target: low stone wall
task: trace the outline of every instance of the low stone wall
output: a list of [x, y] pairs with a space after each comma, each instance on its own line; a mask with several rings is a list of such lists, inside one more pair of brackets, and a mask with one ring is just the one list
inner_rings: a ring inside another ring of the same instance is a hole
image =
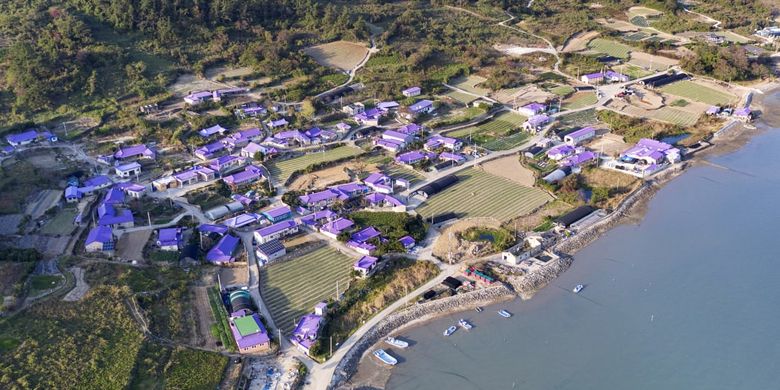
[[503, 300], [512, 298], [516, 295], [503, 284], [502, 284], [429, 302], [415, 305], [406, 309], [393, 313], [381, 321], [364, 335], [345, 355], [336, 369], [329, 388], [335, 389], [344, 384], [355, 372], [362, 356], [369, 348], [393, 332], [397, 331], [409, 326], [444, 315], [471, 308], [490, 304]]
[[520, 277], [511, 279], [509, 281], [512, 287], [523, 300], [528, 300], [536, 293], [569, 268], [573, 261], [572, 256], [562, 256], [551, 263]]

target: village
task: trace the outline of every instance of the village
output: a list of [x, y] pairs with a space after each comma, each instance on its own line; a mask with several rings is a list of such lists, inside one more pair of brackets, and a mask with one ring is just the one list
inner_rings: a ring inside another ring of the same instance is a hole
[[[540, 81], [519, 87], [494, 90], [483, 85], [487, 79], [477, 74], [458, 75], [440, 86], [408, 85], [391, 93], [394, 99], [376, 99], [363, 93], [366, 81], [352, 80], [362, 67], [372, 67], [376, 49], [362, 46], [349, 64], [332, 64], [338, 51], [317, 60], [350, 76], [346, 83], [317, 95], [314, 118], [303, 126], [297, 119], [304, 103], [276, 101], [241, 82], [205, 80], [213, 88], [177, 90], [169, 100], [140, 105], [137, 113], [153, 124], [182, 114], [197, 119], [183, 147], [174, 148], [158, 140], [132, 137], [93, 139], [70, 136], [68, 127], [33, 126], [6, 136], [0, 155], [9, 188], [18, 184], [25, 209], [16, 211], [3, 200], [0, 231], [10, 246], [37, 250], [49, 266], [31, 274], [49, 284], [25, 298], [6, 293], [2, 310], [11, 313], [68, 285], [79, 292], [69, 299], [79, 301], [90, 288], [83, 275], [90, 263], [120, 264], [130, 267], [199, 270], [198, 287], [192, 298], [198, 347], [228, 355], [238, 371], [237, 388], [327, 388], [339, 362], [371, 327], [394, 311], [498, 285], [518, 286], [563, 264], [572, 256], [559, 247], [610, 216], [636, 190], [684, 164], [728, 132], [747, 128], [761, 112], [751, 104], [757, 87], [717, 80], [684, 70], [677, 55], [689, 41], [741, 46], [765, 57], [780, 34], [777, 27], [764, 29], [747, 38], [730, 32], [676, 36], [655, 32], [651, 34], [674, 41], [667, 53], [649, 54], [619, 40], [644, 40], [651, 30], [635, 19], [657, 16], [632, 9], [630, 21], [604, 24], [620, 27], [618, 35], [572, 39], [562, 48], [540, 42], [527, 48], [503, 47], [496, 49], [532, 63]], [[576, 66], [561, 66], [569, 52], [598, 62], [599, 71], [582, 74]], [[169, 340], [145, 324], [144, 333]]]

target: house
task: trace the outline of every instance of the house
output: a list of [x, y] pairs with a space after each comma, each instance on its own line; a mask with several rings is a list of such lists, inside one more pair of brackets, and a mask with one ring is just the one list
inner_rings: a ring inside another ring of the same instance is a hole
[[380, 110], [386, 113], [390, 112], [394, 112], [397, 111], [400, 106], [398, 102], [392, 101], [385, 101], [387, 102], [382, 102], [378, 103], [376, 107]]
[[246, 196], [241, 194], [233, 194], [230, 198], [241, 203], [242, 205], [247, 206], [251, 206], [255, 201], [255, 199]]
[[527, 131], [533, 132], [537, 132], [543, 129], [543, 128], [551, 119], [546, 115], [542, 114], [540, 115], [536, 115], [529, 118], [523, 123], [523, 129]]
[[349, 104], [343, 107], [342, 108], [342, 112], [346, 113], [347, 115], [354, 116], [364, 112], [365, 110], [365, 105], [362, 103], [356, 102], [358, 103], [355, 103]]
[[419, 125], [414, 123], [410, 123], [410, 124], [405, 125], [397, 129], [397, 131], [404, 134], [408, 134], [414, 136], [420, 135], [422, 132], [423, 128]]
[[228, 227], [220, 224], [200, 224], [197, 229], [202, 234], [206, 234], [208, 235], [213, 234], [217, 234], [221, 236], [228, 232]]
[[411, 152], [404, 153], [396, 157], [395, 161], [401, 164], [408, 165], [413, 165], [429, 158], [429, 154], [424, 153], [419, 151], [409, 151]]
[[382, 135], [382, 139], [396, 142], [404, 145], [414, 140], [414, 136], [411, 135], [392, 130], [386, 130]]
[[377, 108], [373, 108], [357, 114], [353, 118], [358, 124], [368, 126], [378, 126], [381, 118], [385, 113]]
[[343, 232], [350, 230], [354, 225], [352, 221], [345, 218], [338, 218], [323, 225], [319, 230], [322, 234], [327, 236], [333, 239], [337, 239], [339, 235]]
[[574, 210], [560, 217], [555, 220], [555, 225], [560, 229], [567, 228], [578, 221], [585, 218], [594, 212], [596, 212], [598, 209], [592, 206], [586, 206], [581, 206]]
[[547, 151], [547, 158], [557, 161], [562, 160], [562, 159], [575, 154], [576, 150], [573, 146], [565, 144], [559, 145], [552, 148]]
[[115, 241], [111, 227], [105, 226], [96, 226], [90, 230], [85, 241], [85, 250], [88, 252], [109, 252], [114, 250]]
[[218, 141], [213, 143], [208, 144], [196, 149], [194, 153], [195, 156], [203, 160], [207, 160], [212, 158], [219, 152], [225, 149], [225, 145], [222, 141]]
[[347, 246], [364, 255], [371, 255], [376, 250], [376, 246], [367, 241], [380, 236], [380, 232], [373, 227], [368, 227], [351, 235], [350, 240], [346, 244]]
[[115, 158], [119, 160], [133, 158], [143, 158], [156, 159], [156, 152], [148, 147], [144, 144], [140, 144], [124, 148], [120, 147], [118, 151], [114, 155]]
[[222, 180], [231, 188], [235, 188], [253, 183], [268, 175], [263, 168], [253, 165], [248, 165], [241, 171], [228, 176], [224, 176]]
[[609, 82], [617, 82], [622, 83], [630, 81], [630, 77], [626, 75], [610, 70], [609, 70], [604, 73], [604, 79]]
[[717, 106], [712, 106], [707, 109], [706, 114], [709, 116], [717, 116], [721, 111], [721, 107]]
[[336, 133], [328, 130], [324, 130], [318, 127], [314, 127], [305, 131], [303, 134], [310, 139], [312, 143], [327, 142], [335, 140], [337, 137]]
[[364, 199], [367, 202], [372, 206], [380, 208], [391, 208], [395, 212], [406, 212], [406, 205], [402, 202], [396, 198], [390, 195], [376, 192], [373, 193], [365, 196]]
[[325, 189], [327, 190], [320, 191], [305, 195], [299, 196], [299, 200], [305, 207], [310, 208], [321, 208], [327, 206], [331, 204], [340, 198], [341, 194], [337, 191], [332, 189]]
[[112, 204], [104, 202], [98, 206], [97, 210], [98, 216], [97, 225], [102, 226], [109, 226], [113, 228], [128, 228], [134, 226], [134, 218], [132, 212], [127, 209], [116, 209]]
[[177, 251], [180, 249], [182, 238], [182, 228], [164, 228], [158, 230], [158, 234], [157, 245], [161, 250], [168, 251]]
[[547, 106], [545, 104], [533, 102], [520, 107], [517, 109], [518, 113], [528, 117], [544, 113], [547, 109]]
[[407, 251], [412, 249], [416, 244], [415, 240], [410, 236], [405, 236], [403, 237], [402, 237], [398, 240], [401, 244]]
[[412, 97], [417, 96], [421, 94], [421, 88], [416, 86], [402, 90], [402, 95], [406, 97]]
[[585, 127], [570, 133], [564, 136], [564, 142], [569, 145], [576, 146], [583, 142], [588, 140], [594, 138], [596, 134], [596, 129], [592, 127]]
[[734, 111], [734, 115], [733, 116], [737, 119], [746, 122], [751, 122], [753, 119], [753, 114], [752, 110], [748, 107], [744, 107]]
[[253, 159], [258, 152], [267, 157], [272, 155], [278, 154], [278, 150], [275, 148], [262, 145], [253, 142], [249, 142], [247, 145], [242, 148], [239, 154], [242, 157], [246, 158]]
[[104, 175], [100, 175], [91, 178], [85, 181], [84, 182], [84, 187], [92, 187], [93, 190], [97, 190], [105, 188], [110, 187], [113, 183], [109, 177]]
[[222, 100], [222, 97], [226, 97], [233, 96], [241, 94], [248, 92], [247, 88], [236, 87], [234, 88], [220, 89], [212, 92], [212, 97], [213, 101], [218, 102]]
[[216, 135], [214, 134], [224, 135], [227, 130], [227, 129], [218, 124], [207, 128], [202, 129], [197, 133], [202, 137], [206, 138]]
[[132, 198], [139, 199], [143, 197], [146, 192], [147, 188], [142, 185], [129, 182], [124, 182], [126, 183], [121, 183], [116, 186], [126, 193], [126, 194]]
[[77, 187], [75, 186], [69, 186], [64, 190], [64, 195], [66, 202], [71, 203], [77, 202], [83, 197], [83, 193], [79, 191]]
[[377, 229], [372, 226], [368, 227], [363, 229], [351, 235], [351, 240], [356, 242], [363, 243], [378, 237], [382, 234]]
[[392, 194], [394, 191], [392, 178], [381, 173], [372, 173], [363, 180], [364, 184], [374, 191], [384, 194]]
[[278, 222], [272, 225], [259, 229], [254, 232], [254, 237], [258, 244], [261, 244], [293, 234], [298, 232], [299, 228], [296, 222], [292, 220], [285, 220], [287, 221]]
[[525, 237], [522, 242], [502, 252], [502, 260], [512, 265], [517, 265], [530, 258], [537, 255], [543, 251], [545, 246], [551, 244], [551, 239], [545, 237], [539, 234], [530, 234]]
[[393, 140], [383, 139], [378, 139], [374, 141], [374, 145], [382, 148], [388, 151], [396, 154], [404, 150], [405, 146], [405, 143]]
[[12, 154], [15, 150], [13, 146], [7, 145], [0, 148], [0, 154], [4, 155], [8, 155]]
[[374, 271], [378, 262], [378, 258], [371, 256], [366, 255], [357, 260], [353, 265], [353, 270], [360, 274], [363, 278], [371, 275]]
[[271, 222], [275, 223], [292, 217], [292, 213], [291, 209], [287, 206], [281, 206], [265, 211], [261, 212], [262, 215]]
[[216, 245], [209, 250], [206, 255], [206, 260], [211, 263], [218, 264], [225, 264], [235, 262], [234, 254], [239, 243], [240, 239], [227, 233], [218, 241]]
[[340, 198], [343, 200], [347, 200], [366, 193], [370, 192], [369, 188], [359, 183], [346, 183], [348, 184], [343, 184], [331, 187], [341, 194]]
[[7, 135], [6, 138], [7, 142], [12, 146], [16, 147], [25, 145], [30, 144], [37, 141], [38, 137], [37, 131], [33, 129], [29, 129], [21, 133]]
[[177, 182], [177, 187], [181, 187], [194, 184], [199, 182], [211, 180], [215, 179], [216, 175], [213, 169], [203, 166], [195, 166], [191, 168], [173, 175], [173, 179]]
[[308, 314], [301, 317], [293, 331], [293, 334], [290, 340], [292, 344], [296, 345], [301, 351], [308, 355], [311, 347], [318, 339], [318, 333], [324, 317], [313, 314]]
[[237, 317], [231, 317], [229, 321], [230, 327], [238, 348], [239, 353], [255, 353], [268, 351], [270, 348], [270, 338], [257, 313], [253, 313]]
[[198, 105], [206, 101], [213, 99], [213, 94], [209, 91], [199, 91], [191, 93], [183, 98], [185, 103], [193, 106]]
[[132, 162], [130, 163], [117, 165], [114, 167], [116, 175], [123, 178], [126, 178], [134, 176], [138, 176], [141, 172], [141, 165], [137, 162]]
[[300, 223], [304, 224], [308, 226], [316, 226], [324, 221], [326, 222], [338, 217], [338, 214], [329, 209], [324, 209], [307, 215], [300, 218]]
[[419, 101], [408, 107], [408, 111], [411, 115], [415, 117], [423, 114], [427, 114], [432, 113], [435, 109], [432, 101], [425, 99]]
[[279, 128], [283, 128], [290, 124], [288, 122], [285, 118], [280, 118], [282, 119], [274, 120], [270, 120], [266, 122], [266, 126], [271, 130]]
[[121, 205], [125, 203], [125, 195], [122, 190], [116, 187], [113, 187], [107, 191], [106, 195], [103, 201], [104, 203], [112, 205]]
[[564, 167], [577, 167], [585, 164], [591, 162], [597, 161], [598, 157], [594, 152], [588, 151], [583, 151], [585, 152], [578, 153], [572, 156], [566, 158], [561, 161], [560, 165]]
[[601, 72], [597, 72], [597, 73], [586, 74], [581, 76], [581, 81], [586, 84], [598, 84], [603, 82], [604, 80], [605, 74]]
[[225, 155], [212, 160], [208, 163], [208, 167], [212, 170], [220, 173], [221, 174], [242, 167], [247, 161], [242, 157], [231, 155]]
[[772, 41], [777, 40], [775, 39], [780, 39], [780, 27], [775, 26], [771, 26], [765, 28], [761, 30], [756, 30], [755, 35], [766, 38]]
[[266, 263], [285, 255], [286, 253], [286, 249], [282, 243], [278, 240], [274, 239], [265, 243], [259, 244], [256, 250], [256, 257]]
[[350, 125], [343, 122], [341, 122], [337, 124], [336, 123], [335, 127], [338, 132], [346, 132], [350, 130], [351, 128], [351, 126]]
[[425, 150], [432, 151], [441, 148], [445, 148], [454, 151], [460, 150], [464, 144], [458, 139], [449, 137], [445, 137], [437, 134], [438, 135], [434, 135], [427, 140], [424, 146]]
[[262, 220], [262, 216], [258, 214], [254, 213], [243, 213], [227, 219], [223, 220], [223, 224], [228, 227], [233, 228], [239, 228], [253, 224], [257, 223]]
[[443, 153], [439, 154], [439, 159], [443, 161], [449, 161], [453, 162], [457, 164], [460, 164], [466, 160], [466, 159], [463, 155], [455, 153], [447, 152], [441, 152]]
[[640, 139], [640, 141], [633, 147], [623, 152], [621, 156], [620, 160], [626, 162], [641, 161], [647, 164], [660, 164], [666, 161], [672, 163], [679, 161], [681, 157], [679, 149], [673, 147], [669, 144], [663, 142], [650, 139]]
[[237, 109], [235, 113], [241, 120], [248, 117], [252, 117], [265, 116], [267, 113], [267, 109], [262, 106], [255, 106], [251, 107], [245, 107]]
[[302, 146], [311, 144], [312, 142], [311, 138], [310, 138], [303, 133], [298, 130], [293, 130], [289, 131], [284, 131], [276, 134], [268, 141], [274, 145], [281, 147], [287, 147], [294, 146], [297, 144]]

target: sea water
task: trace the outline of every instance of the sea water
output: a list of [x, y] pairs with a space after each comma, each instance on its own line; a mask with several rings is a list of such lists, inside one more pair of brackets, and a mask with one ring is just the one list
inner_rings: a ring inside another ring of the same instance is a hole
[[[405, 332], [402, 336], [417, 342], [410, 350], [392, 351], [403, 358], [386, 385], [388, 389], [636, 389], [780, 389], [780, 129], [767, 129], [735, 153], [709, 158], [709, 163], [694, 167], [667, 185], [649, 202], [647, 214], [639, 225], [621, 225], [578, 253], [571, 268], [528, 302], [517, 300], [476, 312], [456, 313]], [[469, 332], [461, 330], [446, 339], [441, 332], [464, 316], [476, 326]], [[495, 312], [503, 307], [515, 315], [510, 319], [502, 318]], [[580, 294], [573, 294], [570, 289], [581, 283], [587, 286]], [[776, 108], [779, 99], [775, 96], [767, 99]]]

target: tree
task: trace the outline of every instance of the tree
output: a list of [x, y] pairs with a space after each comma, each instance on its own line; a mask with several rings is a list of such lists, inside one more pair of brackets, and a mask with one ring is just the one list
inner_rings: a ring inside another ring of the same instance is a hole
[[228, 198], [232, 195], [232, 191], [231, 190], [226, 183], [222, 180], [220, 180], [217, 185], [216, 192], [220, 195], [226, 198]]
[[609, 196], [609, 189], [605, 187], [596, 187], [592, 189], [591, 203], [596, 204], [600, 204], [608, 200]]
[[308, 98], [303, 100], [301, 104], [301, 109], [300, 114], [305, 118], [309, 119], [313, 117], [316, 112], [316, 108], [314, 104], [311, 100], [311, 99]]
[[253, 155], [253, 158], [255, 161], [262, 162], [265, 160], [265, 155], [263, 152], [259, 151]]

